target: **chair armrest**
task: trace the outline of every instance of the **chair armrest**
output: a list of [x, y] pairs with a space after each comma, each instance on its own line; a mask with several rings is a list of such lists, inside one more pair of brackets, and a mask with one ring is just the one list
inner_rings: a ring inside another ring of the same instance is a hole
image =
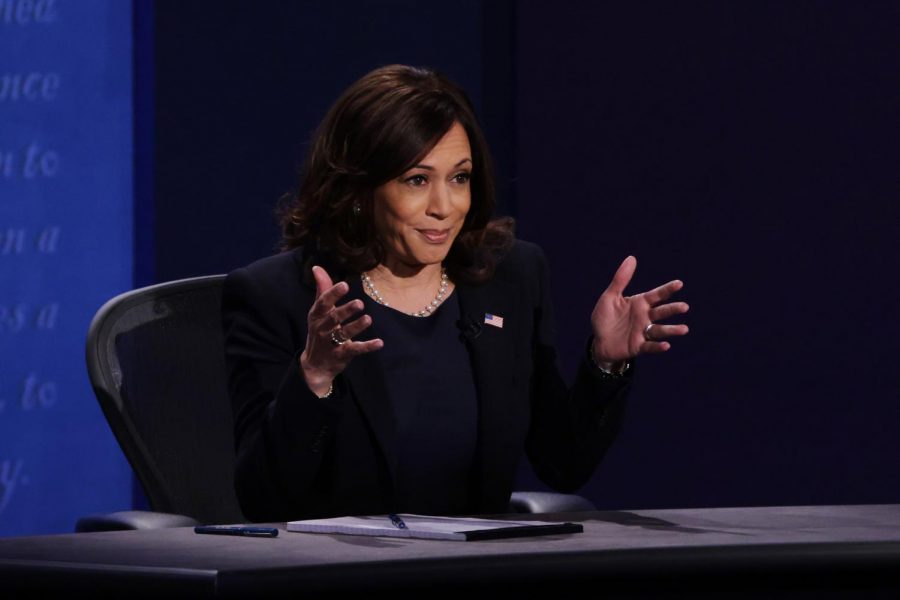
[[201, 524], [196, 520], [185, 515], [148, 511], [121, 511], [117, 512], [92, 514], [78, 519], [75, 530], [77, 532], [87, 532], [152, 529], [195, 526]]
[[517, 491], [512, 493], [509, 506], [510, 512], [517, 513], [547, 513], [568, 512], [595, 511], [596, 507], [592, 502], [582, 496], [552, 492], [526, 491]]

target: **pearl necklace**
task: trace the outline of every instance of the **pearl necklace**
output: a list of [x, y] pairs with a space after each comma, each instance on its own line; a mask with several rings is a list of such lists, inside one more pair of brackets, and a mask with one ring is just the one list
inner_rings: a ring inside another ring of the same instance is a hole
[[[446, 271], [442, 266], [441, 273], [441, 283], [436, 297], [426, 307], [419, 311], [407, 314], [411, 316], [422, 317], [426, 317], [433, 313], [436, 309], [443, 301], [449, 283]], [[364, 273], [361, 276], [363, 286], [367, 294], [378, 303], [386, 307], [390, 307], [389, 303], [385, 301], [383, 297], [375, 287], [374, 284], [368, 274]]]

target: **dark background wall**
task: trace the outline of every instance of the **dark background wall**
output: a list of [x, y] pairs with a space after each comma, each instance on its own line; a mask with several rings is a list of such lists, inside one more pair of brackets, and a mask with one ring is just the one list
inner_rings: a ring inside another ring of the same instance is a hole
[[270, 1], [252, 5], [244, 1], [155, 3], [155, 96], [156, 276], [159, 280], [228, 270], [272, 252], [280, 236], [272, 213], [279, 196], [297, 187], [298, 171], [313, 130], [342, 90], [371, 69], [384, 64], [405, 63], [435, 66], [465, 87], [486, 120], [486, 126], [501, 148], [511, 137], [515, 115], [509, 110], [512, 69], [510, 3], [463, 0], [431, 4], [406, 0], [375, 2], [351, 0], [339, 2]]
[[[232, 269], [271, 252], [278, 236], [271, 212], [278, 197], [296, 185], [296, 172], [311, 131], [340, 91], [369, 69], [394, 61], [438, 67], [467, 88], [480, 111], [499, 164], [503, 210], [517, 217], [521, 236], [543, 245], [553, 266], [561, 349], [568, 368], [575, 366], [591, 306], [624, 256], [634, 253], [640, 262], [631, 291], [640, 291], [675, 277], [685, 280], [691, 333], [666, 355], [642, 358], [623, 435], [584, 492], [603, 508], [682, 506], [900, 502], [899, 372], [895, 365], [898, 225], [896, 35], [900, 17], [896, 3], [814, 2], [605, 3], [571, 2], [345, 2], [330, 3], [158, 2], [154, 7], [155, 127], [136, 142], [153, 152], [154, 251], [140, 256], [158, 281]], [[540, 487], [526, 467], [519, 487]]]
[[624, 434], [586, 492], [606, 506], [631, 507], [878, 502], [900, 499], [900, 404], [900, 370], [896, 367], [898, 220], [897, 44], [897, 3], [811, 2], [573, 3], [520, 2], [518, 17], [518, 215], [523, 235], [541, 242], [551, 258], [564, 349], [577, 351], [591, 304], [624, 256], [634, 254], [640, 261], [632, 290], [639, 291], [676, 277], [684, 279], [691, 334], [667, 355], [642, 358]]

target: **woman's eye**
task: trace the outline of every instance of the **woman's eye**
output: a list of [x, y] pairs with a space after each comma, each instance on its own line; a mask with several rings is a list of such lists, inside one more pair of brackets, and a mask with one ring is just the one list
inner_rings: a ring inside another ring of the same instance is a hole
[[470, 181], [471, 177], [471, 172], [461, 172], [454, 177], [453, 180], [458, 183], [466, 183]]
[[416, 187], [424, 185], [427, 181], [427, 178], [423, 175], [414, 175], [406, 179], [406, 182]]

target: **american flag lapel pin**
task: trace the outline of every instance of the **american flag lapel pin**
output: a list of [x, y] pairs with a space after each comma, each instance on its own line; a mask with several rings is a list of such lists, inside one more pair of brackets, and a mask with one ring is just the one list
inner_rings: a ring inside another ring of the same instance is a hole
[[484, 319], [484, 323], [498, 328], [503, 328], [503, 317], [494, 314], [486, 313]]

